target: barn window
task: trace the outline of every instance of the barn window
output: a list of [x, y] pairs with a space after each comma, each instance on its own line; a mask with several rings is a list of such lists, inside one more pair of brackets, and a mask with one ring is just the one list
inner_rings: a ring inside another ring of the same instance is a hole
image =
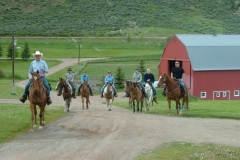
[[226, 92], [223, 92], [223, 97], [226, 97]]
[[216, 97], [220, 97], [220, 92], [216, 92]]
[[201, 92], [200, 95], [201, 93], [200, 97], [202, 98], [206, 98], [206, 92]]
[[234, 92], [234, 96], [239, 96], [239, 90], [235, 90]]

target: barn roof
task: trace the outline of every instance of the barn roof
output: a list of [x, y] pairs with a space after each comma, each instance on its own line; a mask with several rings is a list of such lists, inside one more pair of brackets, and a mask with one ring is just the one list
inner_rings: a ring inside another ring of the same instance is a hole
[[240, 70], [240, 35], [201, 35], [181, 34], [176, 34], [176, 36], [185, 46], [187, 50], [191, 65], [194, 71], [213, 70]]

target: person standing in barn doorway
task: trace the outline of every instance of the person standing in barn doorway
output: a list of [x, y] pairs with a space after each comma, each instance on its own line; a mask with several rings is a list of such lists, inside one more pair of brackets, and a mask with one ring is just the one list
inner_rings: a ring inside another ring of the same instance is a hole
[[[178, 83], [180, 84], [180, 86], [183, 96], [185, 95], [185, 89], [183, 79], [184, 79], [185, 73], [184, 69], [181, 67], [180, 68], [180, 63], [179, 61], [175, 61], [175, 68], [174, 66], [171, 70], [171, 78], [173, 79], [177, 79]], [[162, 93], [163, 96], [166, 96], [165, 90], [166, 92], [166, 87], [165, 85], [164, 90]]]

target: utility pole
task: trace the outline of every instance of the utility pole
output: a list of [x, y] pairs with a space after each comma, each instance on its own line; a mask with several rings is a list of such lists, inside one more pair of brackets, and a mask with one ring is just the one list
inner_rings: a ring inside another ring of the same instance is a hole
[[78, 47], [79, 49], [78, 62], [78, 70], [80, 67], [80, 46], [81, 48], [80, 42]]
[[13, 90], [12, 94], [16, 95], [15, 81], [14, 77], [15, 79], [14, 70], [14, 63], [15, 59], [14, 50], [15, 41], [14, 43], [14, 35], [12, 31], [12, 86], [13, 84], [12, 89]]

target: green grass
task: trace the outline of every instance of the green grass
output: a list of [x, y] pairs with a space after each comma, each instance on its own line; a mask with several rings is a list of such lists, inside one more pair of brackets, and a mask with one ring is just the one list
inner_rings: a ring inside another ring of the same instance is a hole
[[[210, 118], [231, 119], [233, 119], [240, 120], [239, 104], [239, 100], [221, 100], [217, 101], [207, 100], [203, 100], [197, 99], [199, 100], [195, 101], [196, 99], [195, 98], [190, 96], [189, 109], [190, 110], [183, 110], [181, 116], [183, 117]], [[143, 113], [159, 115], [167, 116], [168, 114], [168, 104], [166, 98], [161, 95], [162, 89], [157, 89], [158, 100], [158, 104], [154, 103], [154, 105], [150, 107], [150, 111], [143, 111]], [[128, 109], [132, 111], [132, 110], [133, 109], [128, 107], [128, 100], [126, 97], [126, 102], [121, 102], [115, 101], [114, 104], [115, 105], [122, 108]], [[175, 101], [171, 101], [171, 110], [172, 116], [177, 116], [176, 111], [175, 105]]]
[[166, 143], [159, 147], [151, 151], [146, 152], [136, 158], [136, 160], [236, 160], [240, 159], [240, 147], [225, 146], [206, 143], [193, 143], [177, 142], [174, 142], [170, 143]]
[[[80, 58], [89, 57], [110, 57], [129, 56], [133, 55], [134, 56], [142, 56], [150, 54], [161, 54], [166, 43], [166, 39], [151, 38], [147, 38], [142, 40], [139, 38], [131, 38], [131, 40], [128, 44], [127, 38], [94, 38], [80, 39], [76, 39], [76, 42], [71, 40], [73, 38], [17, 38], [17, 47], [21, 47], [18, 52], [21, 53], [23, 49], [26, 41], [27, 42], [31, 53], [32, 53], [38, 50], [42, 52], [44, 58], [78, 58], [79, 52], [79, 43], [81, 44], [80, 53]], [[0, 43], [3, 49], [3, 57], [7, 57], [7, 49], [11, 41], [11, 38], [0, 38]], [[20, 58], [20, 53], [19, 56]]]
[[[30, 112], [29, 105], [25, 105], [21, 104], [22, 105], [16, 104], [0, 104], [0, 120], [1, 124], [0, 131], [0, 143], [2, 143], [8, 141], [17, 136], [23, 133], [26, 133], [30, 128], [31, 121], [30, 120], [31, 113]], [[65, 115], [63, 111], [63, 107], [57, 106], [52, 107], [47, 105], [46, 109], [45, 118], [46, 124], [48, 124], [56, 120]], [[39, 115], [38, 117], [37, 123], [39, 126]], [[39, 108], [37, 105], [37, 110], [39, 114]]]

